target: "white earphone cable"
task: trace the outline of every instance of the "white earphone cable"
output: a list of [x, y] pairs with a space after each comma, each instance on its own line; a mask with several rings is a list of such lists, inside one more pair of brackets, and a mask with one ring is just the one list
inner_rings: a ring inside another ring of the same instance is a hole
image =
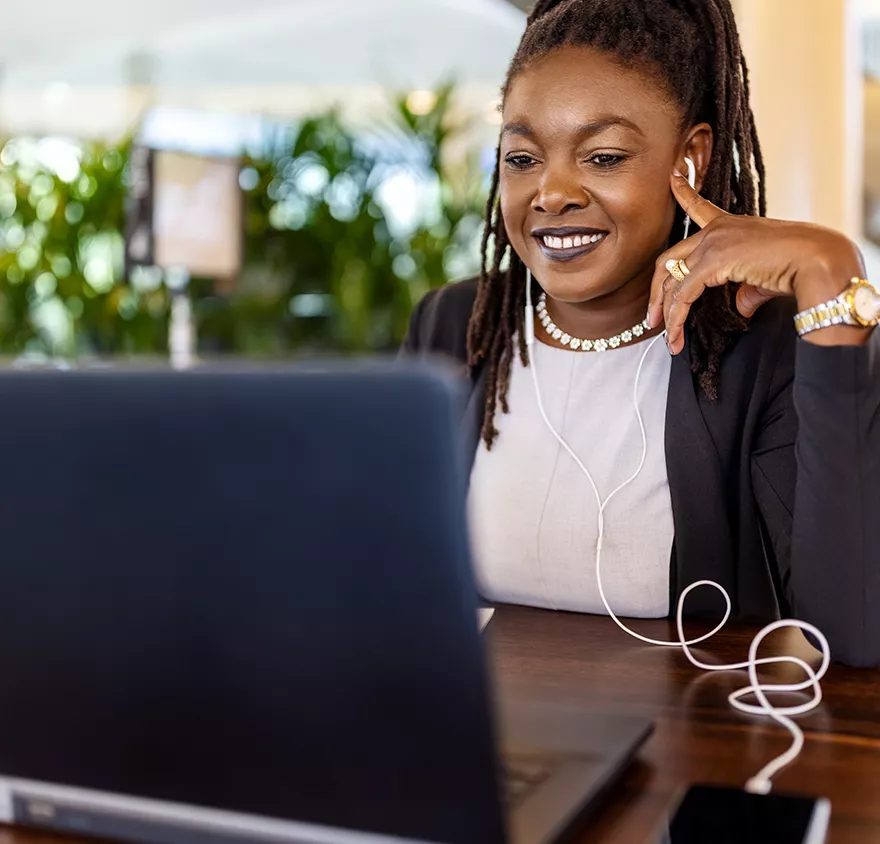
[[[694, 187], [696, 182], [696, 168], [693, 161], [689, 156], [684, 158], [688, 170], [687, 179], [691, 187]], [[691, 219], [689, 215], [686, 215], [684, 219], [684, 229], [683, 240], [686, 240], [689, 236], [691, 223]]]
[[[750, 685], [733, 692], [728, 697], [730, 705], [743, 713], [768, 716], [790, 732], [793, 740], [788, 750], [774, 759], [746, 783], [747, 790], [759, 793], [770, 792], [772, 778], [799, 755], [804, 745], [803, 732], [791, 717], [807, 713], [817, 707], [822, 700], [821, 681], [830, 666], [830, 649], [824, 636], [814, 625], [794, 619], [778, 620], [764, 627], [751, 642], [748, 661], [726, 665], [714, 665], [702, 662], [693, 655], [690, 646], [706, 641], [720, 631], [729, 619], [732, 607], [730, 596], [721, 585], [709, 580], [698, 581], [688, 586], [679, 597], [676, 616], [678, 641], [655, 640], [637, 633], [625, 625], [610, 607], [604, 591], [601, 569], [605, 509], [615, 496], [638, 477], [647, 459], [647, 436], [638, 401], [638, 387], [644, 363], [653, 346], [664, 336], [665, 332], [650, 341], [640, 359], [633, 389], [633, 401], [642, 441], [642, 454], [636, 471], [603, 500], [590, 472], [549, 420], [542, 401], [535, 356], [529, 353], [529, 363], [539, 411], [546, 426], [562, 448], [574, 461], [589, 482], [598, 505], [596, 555], [595, 560], [597, 584], [601, 600], [611, 619], [626, 633], [647, 644], [670, 647], [680, 647], [690, 662], [697, 667], [709, 671], [748, 670]], [[693, 640], [686, 640], [683, 627], [683, 616], [685, 601], [690, 592], [702, 586], [710, 586], [721, 592], [727, 605], [722, 621], [710, 632]], [[822, 663], [817, 671], [800, 658], [787, 655], [757, 659], [757, 653], [761, 643], [768, 634], [786, 627], [796, 627], [813, 635], [819, 644], [823, 655]], [[758, 666], [790, 662], [805, 671], [807, 679], [795, 684], [761, 684], [757, 675]], [[812, 688], [814, 697], [802, 704], [783, 707], [772, 706], [766, 693], [803, 691]], [[530, 352], [535, 341], [531, 273], [527, 271], [525, 323], [526, 344]], [[757, 698], [758, 705], [742, 702], [749, 694]]]

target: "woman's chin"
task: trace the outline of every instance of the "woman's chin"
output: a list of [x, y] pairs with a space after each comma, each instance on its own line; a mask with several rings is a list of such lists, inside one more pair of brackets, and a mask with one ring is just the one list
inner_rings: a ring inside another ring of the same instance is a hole
[[573, 304], [586, 302], [611, 293], [621, 285], [605, 274], [594, 269], [582, 269], [578, 272], [560, 272], [551, 266], [542, 272], [535, 275], [541, 286], [548, 296], [556, 301]]

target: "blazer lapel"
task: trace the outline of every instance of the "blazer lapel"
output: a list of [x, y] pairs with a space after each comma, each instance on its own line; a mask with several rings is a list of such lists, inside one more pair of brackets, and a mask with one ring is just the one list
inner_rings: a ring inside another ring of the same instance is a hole
[[[733, 540], [726, 504], [724, 477], [720, 456], [702, 408], [703, 399], [694, 381], [687, 343], [684, 352], [673, 358], [667, 402], [665, 440], [668, 476], [675, 529], [671, 583], [676, 601], [684, 588], [697, 580], [712, 580], [724, 587], [734, 604], [732, 612], [737, 613]], [[723, 615], [723, 599], [716, 590], [708, 587], [696, 590], [687, 597], [686, 615]], [[673, 603], [670, 609], [673, 615], [677, 608]]]

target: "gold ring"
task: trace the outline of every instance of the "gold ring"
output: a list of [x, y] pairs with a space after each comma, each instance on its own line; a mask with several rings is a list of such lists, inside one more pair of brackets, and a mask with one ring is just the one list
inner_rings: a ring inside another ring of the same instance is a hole
[[681, 282], [685, 281], [686, 277], [690, 274], [690, 270], [687, 266], [684, 259], [679, 260], [671, 259], [666, 262], [666, 269], [677, 281]]

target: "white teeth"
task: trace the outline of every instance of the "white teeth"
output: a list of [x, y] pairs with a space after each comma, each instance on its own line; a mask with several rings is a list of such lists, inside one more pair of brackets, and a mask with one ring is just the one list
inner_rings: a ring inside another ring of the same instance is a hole
[[591, 236], [579, 236], [563, 238], [548, 236], [543, 237], [543, 242], [548, 248], [557, 249], [567, 249], [576, 248], [597, 242], [602, 239], [604, 235], [600, 234], [595, 234]]

